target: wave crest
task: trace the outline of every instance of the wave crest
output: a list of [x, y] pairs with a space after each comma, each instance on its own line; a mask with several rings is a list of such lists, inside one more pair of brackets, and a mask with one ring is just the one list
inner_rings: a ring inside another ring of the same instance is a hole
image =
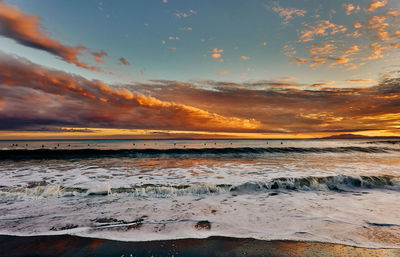
[[198, 196], [205, 195], [226, 193], [241, 194], [263, 193], [285, 191], [332, 191], [343, 192], [361, 189], [375, 189], [400, 190], [400, 178], [396, 176], [362, 176], [358, 177], [339, 175], [337, 176], [315, 177], [287, 177], [275, 178], [268, 181], [260, 182], [261, 181], [248, 182], [238, 185], [223, 184], [213, 185], [202, 183], [191, 185], [156, 185], [150, 184], [142, 185], [126, 188], [111, 188], [108, 184], [98, 185], [91, 188], [65, 187], [58, 185], [40, 185], [35, 187], [17, 188], [0, 188], [0, 197], [12, 197], [23, 198], [85, 196], [119, 194], [124, 194], [135, 197], [170, 197], [190, 195]]
[[274, 153], [349, 153], [353, 152], [368, 153], [385, 153], [393, 151], [400, 152], [400, 148], [376, 147], [371, 146], [367, 147], [349, 146], [347, 147], [310, 147], [306, 148], [296, 147], [270, 147], [254, 148], [250, 147], [234, 148], [185, 148], [163, 149], [119, 149], [115, 150], [93, 149], [45, 149], [27, 150], [23, 149], [5, 150], [0, 150], [0, 160], [18, 160], [41, 159], [74, 159], [95, 158], [104, 157], [111, 158], [128, 157], [132, 158], [153, 157], [165, 156], [166, 157], [183, 157], [187, 156], [212, 157], [249, 157], [261, 154]]

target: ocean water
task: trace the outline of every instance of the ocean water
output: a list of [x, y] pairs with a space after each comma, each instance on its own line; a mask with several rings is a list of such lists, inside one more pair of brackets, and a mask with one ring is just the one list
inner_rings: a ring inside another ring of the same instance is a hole
[[383, 247], [400, 248], [400, 141], [396, 140], [364, 140], [116, 140], [0, 141], [0, 234], [11, 235], [48, 235], [65, 234], [130, 241], [142, 241], [187, 238], [203, 238], [211, 236], [248, 237], [265, 240], [286, 239], [328, 242], [367, 247]]

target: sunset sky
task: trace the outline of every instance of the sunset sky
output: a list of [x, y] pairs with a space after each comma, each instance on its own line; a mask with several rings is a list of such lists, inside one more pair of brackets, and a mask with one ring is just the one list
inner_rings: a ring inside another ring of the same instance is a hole
[[321, 137], [339, 134], [356, 134], [374, 136], [400, 136], [400, 0], [279, 0], [220, 0], [216, 1], [172, 0], [115, 1], [47, 0], [0, 0], [0, 139], [63, 138], [302, 138]]

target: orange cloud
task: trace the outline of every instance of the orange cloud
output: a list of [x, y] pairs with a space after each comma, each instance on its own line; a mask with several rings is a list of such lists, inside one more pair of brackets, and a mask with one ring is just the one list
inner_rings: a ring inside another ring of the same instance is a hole
[[356, 5], [358, 6], [354, 6], [353, 4], [343, 4], [343, 8], [345, 8], [347, 16], [348, 15], [350, 15], [353, 10], [356, 14], [360, 9], [360, 6]]
[[386, 30], [389, 25], [389, 24], [384, 21], [388, 18], [385, 16], [373, 16], [369, 19], [368, 24], [369, 29], [376, 31], [376, 37], [380, 39], [381, 41], [385, 41], [390, 40], [388, 31], [386, 31]]
[[306, 29], [302, 30], [300, 33], [300, 41], [305, 42], [313, 41], [315, 36], [326, 36], [329, 34], [333, 35], [338, 33], [342, 33], [347, 31], [347, 28], [342, 25], [338, 25], [330, 22], [331, 21], [326, 20], [322, 20], [317, 22], [313, 27], [313, 25], [305, 24]]
[[317, 83], [312, 87], [294, 82], [287, 78], [280, 81], [269, 80], [241, 83], [210, 81], [187, 83], [181, 83], [174, 81], [159, 81], [152, 83], [117, 86], [46, 68], [32, 63], [22, 58], [14, 57], [0, 53], [0, 98], [2, 102], [0, 114], [0, 130], [35, 130], [59, 128], [116, 128], [123, 129], [162, 130], [227, 132], [250, 132], [282, 134], [369, 131], [379, 130], [396, 131], [398, 135], [398, 114], [400, 99], [400, 78], [388, 78], [375, 86], [359, 88], [335, 88], [332, 81]]
[[333, 61], [329, 66], [329, 68], [332, 68], [336, 66], [336, 65], [349, 63], [350, 61], [350, 59], [346, 57], [348, 56], [347, 55], [340, 57], [336, 58], [335, 57]]
[[[340, 39], [331, 35], [347, 32], [347, 28], [341, 25], [335, 24], [327, 20], [320, 20], [312, 24], [303, 23], [304, 27], [299, 33], [299, 40], [293, 42], [293, 44], [306, 43], [317, 39], [317, 36], [323, 37], [318, 39], [317, 43], [305, 46], [304, 50], [309, 52], [310, 55], [292, 59], [289, 63], [296, 64], [308, 63], [310, 67], [314, 67], [324, 65], [330, 60], [329, 68], [344, 68], [348, 70], [354, 70], [366, 64], [364, 61], [383, 58], [388, 50], [398, 48], [399, 43], [397, 39], [400, 34], [395, 26], [399, 22], [396, 18], [400, 14], [400, 10], [389, 10], [383, 15], [368, 15], [367, 20], [353, 23], [354, 29], [363, 29], [361, 34], [360, 30], [355, 30], [345, 36], [357, 38], [363, 36], [370, 36], [369, 40], [373, 42], [368, 47], [362, 44], [358, 45], [350, 45], [351, 41]], [[285, 45], [281, 53], [291, 57], [296, 57], [297, 50], [289, 45]], [[367, 55], [368, 48], [373, 52], [367, 57], [360, 57]], [[353, 4], [354, 9], [350, 6], [352, 13], [357, 9]]]
[[246, 56], [241, 56], [240, 59], [247, 60], [251, 58]]
[[290, 64], [300, 64], [309, 62], [309, 60], [305, 58], [295, 58], [294, 60], [293, 58], [290, 62]]
[[[172, 81], [164, 81], [163, 85], [143, 85], [143, 90], [159, 98], [177, 101], [204, 109], [210, 108], [217, 112], [228, 116], [234, 114], [244, 118], [252, 117], [261, 123], [262, 128], [271, 132], [297, 133], [306, 132], [358, 131], [387, 130], [394, 131], [398, 134], [398, 119], [394, 119], [399, 112], [400, 94], [400, 78], [381, 81], [377, 86], [357, 88], [345, 87], [335, 87], [336, 84], [345, 84], [341, 81], [332, 85], [332, 81], [318, 83], [313, 87], [288, 81], [257, 81], [249, 83], [240, 83], [209, 81], [199, 84], [182, 83], [178, 85]], [[381, 118], [391, 116], [393, 118]]]
[[400, 48], [400, 43], [393, 43], [389, 45], [384, 46], [378, 43], [373, 43], [369, 45], [372, 51], [372, 54], [366, 58], [370, 60], [373, 59], [379, 59], [384, 57], [383, 51], [386, 50], [395, 49]]
[[312, 59], [312, 64], [311, 62], [310, 67], [314, 67], [326, 64], [326, 60], [328, 59], [328, 56], [313, 56]]
[[217, 59], [221, 57], [222, 55], [220, 54], [224, 52], [224, 50], [216, 48], [215, 47], [212, 51], [212, 53], [211, 57], [215, 59]]
[[364, 62], [363, 62], [356, 64], [352, 63], [348, 63], [344, 66], [346, 66], [348, 71], [354, 70], [359, 68], [360, 67], [365, 65], [366, 63]]
[[274, 12], [278, 13], [281, 18], [284, 18], [284, 22], [282, 23], [286, 24], [288, 23], [290, 19], [294, 18], [294, 16], [304, 17], [307, 12], [307, 11], [302, 9], [288, 8], [283, 8], [278, 5], [278, 3], [275, 3], [275, 6], [271, 8]]
[[3, 111], [4, 109], [5, 108], [1, 107], [1, 105], [5, 105], [7, 103], [3, 100], [0, 100], [0, 111]]
[[219, 73], [217, 74], [222, 76], [227, 74], [230, 72], [224, 71], [220, 72], [217, 72]]
[[390, 10], [386, 12], [386, 15], [394, 17], [398, 17], [400, 14], [400, 10]]
[[336, 81], [331, 81], [330, 82], [320, 83], [316, 83], [309, 86], [311, 87], [319, 87], [332, 85], [336, 83]]
[[61, 44], [60, 42], [47, 36], [42, 30], [39, 17], [34, 15], [26, 14], [18, 8], [1, 1], [0, 4], [0, 21], [2, 29], [0, 30], [0, 34], [4, 36], [12, 39], [25, 46], [45, 51], [59, 57], [65, 61], [74, 64], [79, 67], [95, 71], [101, 71], [100, 67], [91, 66], [84, 62], [78, 60], [79, 56], [83, 55], [83, 51], [87, 51], [87, 48], [83, 46], [79, 46], [73, 47]]
[[108, 56], [108, 53], [103, 50], [102, 50], [98, 52], [94, 52], [92, 53], [96, 62], [103, 63], [104, 63], [104, 60], [101, 58]]
[[354, 31], [353, 33], [346, 34], [346, 36], [351, 37], [358, 38], [362, 36], [363, 34], [358, 31]]
[[292, 56], [296, 55], [297, 52], [294, 47], [288, 46], [289, 45], [284, 45], [283, 50], [280, 52], [288, 57], [294, 57]]
[[350, 46], [345, 52], [345, 54], [352, 55], [350, 54], [355, 54], [361, 51], [360, 50], [360, 49], [358, 45], [352, 45], [354, 46]]
[[345, 80], [345, 82], [352, 83], [365, 83], [374, 82], [374, 80], [370, 79], [353, 79], [349, 80]]
[[[22, 124], [24, 119], [36, 120], [39, 124], [44, 123], [48, 125], [57, 124], [68, 124], [77, 126], [135, 128], [181, 129], [188, 130], [217, 131], [250, 131], [259, 129], [260, 123], [252, 118], [246, 119], [230, 116], [226, 116], [187, 105], [168, 101], [163, 101], [151, 96], [133, 92], [125, 88], [116, 88], [97, 80], [90, 81], [78, 76], [59, 71], [51, 70], [44, 67], [31, 63], [25, 59], [12, 57], [0, 52], [0, 92], [6, 103], [0, 115], [0, 121], [6, 119], [13, 120], [20, 120]], [[12, 99], [13, 104], [7, 105], [7, 98]]]
[[334, 44], [328, 43], [326, 43], [321, 46], [323, 47], [316, 47], [314, 44], [310, 51], [309, 51], [311, 55], [328, 54], [330, 53], [337, 48]]
[[381, 7], [383, 7], [387, 4], [387, 0], [377, 0], [370, 2], [367, 11], [371, 12]]
[[376, 43], [371, 44], [370, 46], [372, 49], [372, 54], [368, 57], [366, 58], [370, 60], [372, 59], [376, 59], [383, 58], [383, 56], [382, 52], [383, 48], [380, 44]]

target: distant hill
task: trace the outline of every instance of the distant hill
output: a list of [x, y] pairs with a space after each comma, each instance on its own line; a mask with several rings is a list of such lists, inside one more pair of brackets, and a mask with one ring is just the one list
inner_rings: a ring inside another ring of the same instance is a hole
[[340, 134], [338, 135], [334, 135], [326, 137], [320, 138], [321, 139], [389, 139], [400, 138], [400, 137], [389, 137], [383, 136], [373, 137], [361, 135], [351, 134]]

